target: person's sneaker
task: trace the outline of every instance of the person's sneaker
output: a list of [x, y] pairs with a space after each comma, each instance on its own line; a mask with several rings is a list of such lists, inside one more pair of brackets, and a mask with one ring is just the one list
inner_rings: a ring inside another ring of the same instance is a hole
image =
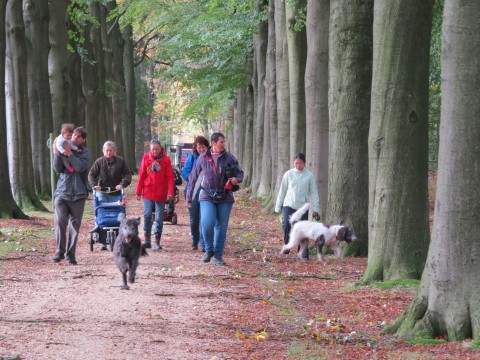
[[200, 250], [202, 253], [206, 253], [204, 252], [206, 251], [204, 247], [201, 247]]
[[153, 246], [153, 250], [156, 251], [162, 250], [164, 248], [158, 243], [154, 243]]
[[144, 246], [146, 248], [151, 248], [151, 242], [149, 241], [145, 241]]
[[69, 258], [68, 261], [69, 264], [73, 265], [77, 265], [77, 262], [75, 258]]
[[59, 262], [64, 259], [64, 255], [60, 254], [61, 253], [56, 253], [52, 258], [51, 260], [54, 262], [58, 263]]
[[214, 254], [213, 252], [205, 252], [205, 253], [202, 258], [202, 261], [206, 263], [210, 261]]
[[227, 265], [225, 261], [221, 258], [214, 258], [214, 263], [215, 265], [219, 265], [223, 266]]
[[198, 250], [198, 245], [192, 245], [192, 250], [194, 251]]
[[100, 248], [100, 250], [104, 251], [107, 250], [108, 250], [107, 245], [106, 244], [102, 244]]

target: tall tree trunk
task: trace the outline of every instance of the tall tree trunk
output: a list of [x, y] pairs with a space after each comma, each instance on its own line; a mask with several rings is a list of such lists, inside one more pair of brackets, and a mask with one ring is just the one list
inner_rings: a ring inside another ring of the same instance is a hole
[[433, 1], [397, 0], [390, 2], [376, 0], [374, 7], [372, 96], [371, 107], [371, 120], [369, 138], [369, 257], [367, 269], [363, 277], [367, 280], [387, 280], [391, 279], [420, 278], [425, 262], [429, 241], [428, 214], [428, 75], [429, 44], [432, 16]]
[[[254, 133], [253, 135], [254, 117], [254, 94], [253, 85], [249, 84], [246, 89], [245, 104], [246, 123], [245, 132], [245, 149], [243, 157], [243, 168], [245, 175], [244, 180], [242, 184], [244, 186], [249, 187], [251, 183], [253, 164], [253, 155], [254, 157], [253, 149]], [[251, 79], [253, 72], [253, 61], [248, 61], [247, 66], [247, 79]]]
[[50, 91], [48, 69], [49, 39], [48, 34], [48, 27], [49, 17], [47, 0], [23, 0], [23, 17], [25, 26], [26, 40], [26, 45], [28, 57], [27, 67], [28, 89], [28, 102], [30, 118], [30, 126], [32, 141], [32, 157], [34, 166], [33, 169], [36, 193], [42, 198], [49, 199], [51, 195], [50, 170], [51, 169], [49, 149], [45, 144], [50, 134], [53, 130], [51, 98]]
[[351, 254], [357, 252], [365, 256], [368, 249], [368, 133], [369, 129], [372, 71], [372, 33], [374, 0], [340, 0], [332, 2], [330, 32], [330, 60], [329, 69], [330, 83], [329, 98], [330, 112], [329, 181], [327, 217], [328, 223], [341, 223], [353, 226], [357, 237], [360, 241], [349, 249]]
[[480, 13], [480, 3], [475, 1], [465, 2], [461, 5], [456, 1], [446, 0], [444, 9], [442, 55], [442, 103], [441, 112], [439, 162], [432, 239], [424, 272], [419, 290], [407, 309], [387, 331], [394, 331], [398, 328], [398, 335], [403, 338], [428, 338], [445, 337], [451, 341], [459, 341], [469, 338], [480, 340], [480, 288], [477, 283], [480, 276], [480, 242], [478, 236], [480, 229], [478, 218], [480, 211], [480, 148], [480, 123], [478, 119], [480, 104], [472, 95], [478, 92], [480, 84], [480, 23], [477, 18]]
[[[260, 196], [264, 198], [269, 194], [269, 182], [270, 178], [268, 166], [264, 167], [265, 164], [271, 165], [270, 130], [270, 126], [269, 109], [267, 109], [267, 103], [266, 99], [267, 95], [266, 82], [267, 58], [268, 36], [269, 26], [268, 21], [264, 21], [257, 26], [257, 34], [254, 41], [256, 53], [257, 67], [256, 65], [257, 75], [257, 115], [254, 135], [255, 133], [255, 152], [254, 161], [255, 165], [254, 176], [252, 183], [253, 190]], [[262, 1], [258, 3], [258, 10], [262, 10], [268, 5], [268, 1]]]
[[[3, 189], [0, 193], [0, 218], [20, 218], [25, 219], [27, 217], [18, 206], [15, 202], [11, 191], [9, 175], [8, 171], [0, 171], [0, 188]], [[8, 164], [7, 145], [6, 117], [5, 90], [5, 86], [0, 86], [0, 163], [4, 164], [3, 170], [5, 170], [5, 164]], [[5, 26], [0, 26], [0, 84], [5, 84], [5, 59], [6, 41]], [[6, 23], [6, 6], [7, 0], [0, 0], [0, 15], [1, 23]]]
[[[117, 146], [118, 152], [119, 155], [124, 156], [125, 152], [124, 134], [128, 133], [127, 120], [127, 112], [126, 95], [124, 71], [123, 56], [123, 38], [117, 21], [113, 20], [109, 22], [109, 32], [108, 37], [109, 43], [109, 47], [112, 53], [112, 112], [114, 123], [114, 140]], [[110, 13], [116, 8], [116, 1], [108, 1], [107, 8]]]
[[23, 209], [33, 209], [47, 211], [46, 207], [42, 204], [35, 193], [33, 171], [32, 152], [30, 131], [27, 80], [27, 53], [25, 39], [25, 30], [23, 21], [21, 1], [8, 1], [6, 11], [6, 24], [7, 42], [6, 55], [8, 74], [6, 84], [7, 92], [6, 97], [7, 101], [9, 134], [11, 143], [9, 157], [11, 159], [10, 168], [11, 183], [14, 197], [18, 205]]
[[314, 175], [316, 179], [320, 202], [321, 218], [325, 219], [328, 191], [328, 165], [329, 153], [328, 148], [329, 126], [328, 99], [328, 69], [329, 47], [329, 32], [330, 0], [308, 0], [306, 31], [308, 49], [305, 74], [306, 130], [306, 150], [307, 166]]
[[59, 131], [61, 124], [67, 120], [72, 121], [69, 117], [70, 113], [68, 107], [71, 102], [68, 96], [70, 93], [69, 89], [72, 85], [68, 70], [69, 58], [67, 47], [68, 42], [67, 27], [67, 7], [69, 2], [66, 0], [58, 0], [49, 4], [49, 35], [50, 49], [48, 58], [49, 74], [53, 122], [52, 127], [54, 132]]
[[132, 27], [128, 24], [123, 30], [122, 34], [124, 43], [123, 52], [124, 71], [126, 94], [127, 116], [126, 126], [127, 131], [124, 135], [126, 149], [124, 154], [127, 165], [132, 169], [136, 169], [135, 158], [135, 119], [136, 109], [135, 78], [133, 53], [134, 53], [132, 37]]
[[266, 101], [265, 100], [264, 142], [264, 146], [262, 158], [262, 169], [260, 186], [258, 193], [262, 196], [267, 196], [270, 203], [274, 201], [272, 191], [272, 187], [274, 180], [273, 173], [276, 179], [276, 170], [277, 166], [276, 155], [278, 150], [277, 143], [277, 111], [275, 77], [276, 73], [275, 65], [276, 67], [275, 50], [276, 45], [275, 36], [275, 10], [274, 1], [269, 1], [268, 8], [268, 31], [266, 55], [266, 71], [264, 84]]
[[108, 102], [106, 92], [107, 82], [105, 65], [105, 49], [102, 39], [102, 31], [106, 26], [106, 17], [99, 2], [93, 1], [88, 3], [90, 15], [99, 22], [89, 25], [89, 34], [90, 46], [95, 63], [92, 63], [95, 78], [93, 83], [94, 91], [92, 100], [94, 101], [95, 114], [93, 119], [85, 119], [89, 126], [86, 130], [89, 130], [89, 145], [93, 160], [103, 155], [102, 148], [104, 141], [108, 139], [107, 128], [106, 106]]
[[246, 92], [245, 88], [237, 90], [237, 95], [234, 106], [234, 132], [239, 135], [235, 137], [234, 143], [233, 152], [237, 158], [240, 164], [243, 165], [244, 155], [245, 145], [244, 147], [245, 141], [246, 113]]
[[97, 127], [99, 123], [97, 119], [101, 118], [101, 109], [99, 109], [99, 98], [98, 94], [99, 92], [98, 83], [99, 79], [97, 76], [99, 64], [101, 66], [95, 57], [96, 53], [94, 49], [94, 42], [95, 34], [94, 25], [87, 21], [83, 26], [87, 39], [82, 45], [84, 53], [81, 56], [81, 79], [82, 93], [85, 100], [84, 106], [85, 112], [84, 124], [89, 132], [89, 148], [92, 154], [92, 159], [95, 159], [99, 157], [101, 153], [99, 146], [100, 141]]
[[301, 152], [305, 153], [306, 147], [306, 115], [305, 92], [305, 71], [307, 52], [306, 31], [305, 27], [298, 29], [296, 28], [300, 14], [306, 7], [306, 0], [298, 0], [294, 2], [286, 2], [285, 8], [286, 12], [287, 35], [288, 47], [290, 110], [290, 154], [289, 158], [293, 159], [294, 153]]
[[278, 133], [277, 140], [278, 153], [277, 173], [272, 176], [276, 176], [275, 185], [275, 194], [279, 194], [278, 193], [283, 175], [291, 166], [290, 145], [290, 104], [289, 81], [288, 47], [286, 31], [285, 8], [285, 4], [283, 0], [275, 0], [275, 39], [276, 43], [275, 54], [276, 58], [275, 62], [276, 74], [276, 88], [277, 110], [277, 129]]

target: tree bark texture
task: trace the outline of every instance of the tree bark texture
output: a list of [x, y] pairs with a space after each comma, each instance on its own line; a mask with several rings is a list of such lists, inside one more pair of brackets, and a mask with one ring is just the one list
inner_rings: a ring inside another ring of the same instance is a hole
[[469, 338], [480, 341], [480, 289], [478, 282], [480, 275], [480, 242], [478, 238], [480, 223], [478, 219], [480, 212], [480, 139], [480, 123], [478, 119], [480, 104], [475, 96], [480, 86], [480, 2], [468, 1], [460, 4], [456, 1], [446, 0], [444, 10], [442, 52], [442, 99], [440, 129], [439, 161], [435, 207], [432, 235], [428, 256], [419, 291], [410, 305], [388, 331], [398, 330], [397, 334], [403, 338], [429, 338], [444, 337], [451, 341], [459, 341]]
[[[113, 20], [108, 23], [109, 29], [108, 39], [109, 47], [112, 53], [112, 101], [114, 136], [114, 140], [117, 146], [117, 150], [118, 155], [124, 156], [125, 148], [125, 143], [124, 138], [127, 131], [128, 133], [127, 118], [126, 93], [124, 72], [123, 55], [123, 38], [118, 23]], [[115, 1], [109, 1], [107, 4], [107, 8], [111, 13], [116, 7]]]
[[305, 74], [305, 93], [306, 115], [306, 152], [307, 166], [315, 177], [320, 200], [321, 218], [325, 219], [328, 191], [328, 159], [329, 153], [328, 148], [329, 124], [328, 101], [328, 78], [329, 34], [330, 0], [308, 0], [307, 7], [307, 20], [306, 24], [307, 48], [308, 47]]
[[71, 81], [68, 70], [69, 57], [67, 47], [68, 41], [67, 28], [66, 24], [67, 20], [67, 12], [68, 0], [58, 0], [49, 4], [49, 15], [50, 13], [48, 28], [50, 47], [48, 58], [49, 81], [51, 97], [53, 125], [52, 126], [53, 132], [57, 132], [60, 128], [61, 124], [69, 117], [70, 110], [67, 109], [70, 102], [68, 98]]
[[[268, 88], [266, 84], [267, 70], [267, 58], [270, 38], [269, 35], [270, 28], [267, 20], [257, 26], [258, 31], [259, 29], [258, 38], [259, 41], [257, 51], [259, 53], [257, 71], [259, 71], [258, 84], [258, 107], [257, 116], [259, 121], [263, 120], [262, 128], [263, 132], [262, 137], [262, 147], [258, 149], [260, 151], [256, 157], [259, 167], [258, 178], [259, 176], [257, 194], [265, 199], [270, 193], [270, 185], [272, 166], [271, 140], [270, 133], [271, 110], [270, 108]], [[258, 10], [262, 10], [268, 5], [268, 1], [260, 1]], [[262, 69], [258, 69], [261, 65]], [[258, 114], [262, 112], [261, 116]]]
[[330, 122], [329, 139], [329, 178], [327, 222], [352, 226], [359, 242], [350, 248], [356, 247], [357, 253], [366, 256], [368, 248], [368, 135], [370, 116], [370, 101], [372, 74], [372, 43], [373, 9], [374, 1], [350, 0], [332, 1], [330, 16], [330, 52], [329, 75], [330, 80], [329, 99]]
[[134, 152], [135, 146], [135, 120], [136, 106], [134, 60], [133, 57], [134, 51], [132, 37], [132, 26], [126, 25], [122, 32], [124, 48], [123, 49], [124, 74], [125, 80], [126, 98], [127, 112], [127, 120], [126, 124], [127, 130], [126, 134], [124, 134], [125, 146], [124, 154], [127, 165], [132, 169], [136, 169]]
[[275, 84], [275, 34], [274, 11], [274, 2], [270, 1], [268, 5], [267, 35], [266, 42], [265, 74], [265, 78], [263, 83], [265, 100], [264, 109], [264, 144], [261, 159], [261, 175], [260, 184], [257, 192], [260, 197], [271, 199], [272, 175], [274, 160], [276, 152], [272, 152], [272, 143], [276, 143], [276, 137], [272, 137], [272, 128], [276, 121], [276, 107]]
[[256, 83], [255, 87], [256, 91], [256, 116], [254, 126], [254, 147], [253, 170], [251, 182], [252, 191], [258, 194], [258, 188], [260, 184], [262, 169], [262, 161], [261, 154], [263, 153], [265, 132], [264, 134], [265, 108], [265, 96], [266, 96], [264, 84], [266, 67], [266, 54], [268, 30], [268, 25], [265, 21], [256, 26], [257, 28], [256, 35], [254, 35], [254, 46], [255, 52], [254, 56], [255, 62], [255, 75]]
[[52, 108], [49, 82], [48, 63], [49, 46], [48, 27], [49, 17], [47, 0], [23, 0], [23, 16], [25, 27], [27, 55], [28, 60], [27, 64], [28, 94], [30, 121], [30, 126], [32, 142], [32, 158], [35, 165], [33, 168], [35, 185], [36, 192], [43, 198], [50, 198], [51, 194], [50, 173], [50, 155], [48, 147], [44, 145], [53, 129]]
[[10, 176], [13, 194], [18, 205], [23, 209], [47, 210], [38, 198], [35, 192], [33, 169], [33, 164], [31, 156], [24, 156], [32, 153], [30, 130], [30, 124], [27, 78], [27, 52], [25, 40], [25, 29], [23, 21], [22, 1], [8, 1], [6, 11], [6, 22], [7, 48], [6, 53], [8, 77], [6, 84], [7, 91], [6, 98], [8, 102], [7, 106], [9, 110], [8, 119], [11, 143], [9, 156], [10, 162]]
[[[9, 175], [9, 171], [0, 171], [0, 188], [4, 189], [0, 193], [0, 218], [28, 218], [25, 215], [15, 202], [11, 190]], [[6, 117], [5, 86], [0, 86], [0, 163], [8, 165], [7, 144]], [[0, 26], [0, 83], [5, 84], [5, 62], [6, 40], [5, 26]], [[0, 15], [1, 23], [5, 24], [6, 16], [6, 0], [0, 0]]]
[[365, 280], [382, 280], [411, 278], [419, 279], [424, 267], [429, 241], [428, 212], [428, 63], [433, 1], [397, 0], [389, 2], [377, 0], [374, 5], [373, 46], [373, 63], [371, 113], [369, 140], [369, 256], [367, 269], [364, 275]]
[[245, 143], [246, 112], [246, 105], [245, 101], [246, 97], [246, 92], [245, 88], [237, 90], [237, 95], [234, 106], [234, 132], [236, 135], [234, 139], [234, 143], [233, 150], [236, 157], [240, 164], [243, 164], [244, 157]]
[[290, 167], [291, 163], [290, 148], [290, 108], [288, 52], [288, 46], [286, 30], [285, 9], [285, 4], [283, 0], [275, 0], [275, 39], [276, 43], [275, 54], [276, 58], [275, 62], [276, 66], [276, 88], [277, 110], [277, 130], [278, 128], [277, 145], [278, 149], [277, 156], [278, 164], [277, 173], [272, 175], [276, 178], [275, 183], [275, 195], [279, 194], [278, 193], [283, 175]]
[[290, 118], [290, 154], [289, 158], [293, 159], [294, 154], [300, 152], [305, 153], [306, 147], [306, 115], [305, 92], [305, 70], [307, 53], [306, 30], [304, 26], [300, 31], [293, 28], [302, 9], [306, 8], [306, 0], [298, 0], [294, 3], [285, 2], [286, 14], [287, 37], [288, 47], [289, 80]]
[[[250, 188], [253, 169], [253, 162], [252, 160], [254, 156], [253, 149], [254, 133], [254, 120], [255, 116], [254, 111], [254, 103], [255, 99], [254, 94], [254, 88], [251, 83], [246, 87], [245, 98], [245, 112], [246, 116], [245, 137], [245, 141], [244, 160], [242, 164], [245, 175], [242, 185]], [[249, 61], [247, 64], [247, 78], [252, 78], [253, 70], [253, 61]]]

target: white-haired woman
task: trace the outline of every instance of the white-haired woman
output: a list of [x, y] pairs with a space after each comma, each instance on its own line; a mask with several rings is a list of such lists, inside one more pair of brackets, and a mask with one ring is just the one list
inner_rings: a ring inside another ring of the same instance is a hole
[[[130, 185], [132, 178], [132, 172], [126, 164], [124, 158], [116, 155], [116, 146], [113, 141], [107, 140], [103, 146], [103, 153], [104, 155], [96, 160], [90, 170], [88, 176], [88, 181], [91, 187], [97, 191], [99, 191], [103, 188], [107, 188], [116, 189], [107, 193], [99, 193], [100, 197], [100, 200], [108, 202], [110, 197], [114, 200], [116, 200], [120, 194], [120, 190]], [[98, 242], [102, 244], [102, 250], [106, 250], [106, 231], [102, 231], [101, 229], [95, 229], [95, 231], [100, 230]]]

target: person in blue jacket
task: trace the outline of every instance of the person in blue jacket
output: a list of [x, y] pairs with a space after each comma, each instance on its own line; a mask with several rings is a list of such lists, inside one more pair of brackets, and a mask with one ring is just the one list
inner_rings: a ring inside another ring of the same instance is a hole
[[[200, 208], [199, 197], [201, 178], [196, 184], [192, 184], [195, 188], [194, 197], [192, 201], [192, 206], [188, 208], [190, 220], [190, 229], [192, 250], [198, 250], [198, 246], [200, 245], [201, 251], [205, 253], [205, 246], [203, 237], [200, 231]], [[189, 154], [182, 169], [182, 176], [186, 182], [185, 189], [185, 197], [189, 186], [190, 185], [188, 179], [194, 167], [199, 156], [205, 153], [209, 145], [208, 139], [203, 136], [199, 135], [194, 138], [192, 153]]]

